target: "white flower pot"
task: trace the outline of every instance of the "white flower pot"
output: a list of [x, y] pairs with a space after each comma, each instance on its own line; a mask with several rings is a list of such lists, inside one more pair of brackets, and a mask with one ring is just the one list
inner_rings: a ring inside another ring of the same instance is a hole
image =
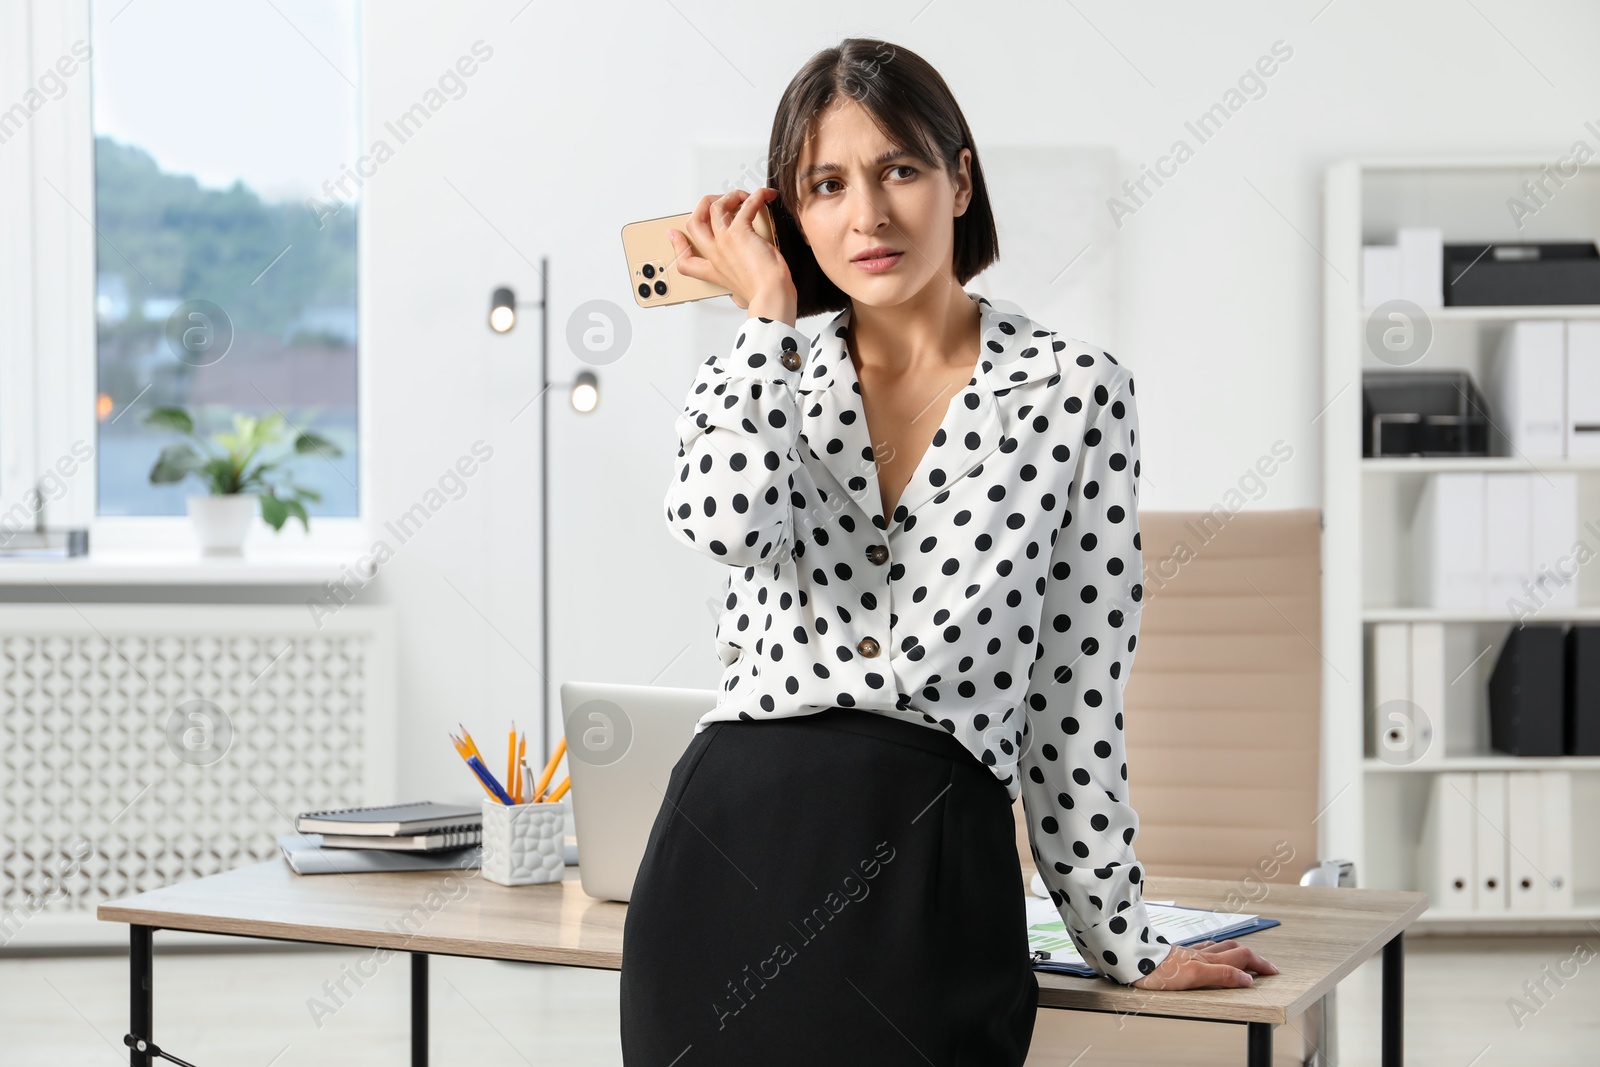
[[188, 513], [200, 548], [205, 555], [242, 555], [244, 544], [258, 510], [258, 495], [252, 494], [220, 494], [192, 495], [187, 498]]

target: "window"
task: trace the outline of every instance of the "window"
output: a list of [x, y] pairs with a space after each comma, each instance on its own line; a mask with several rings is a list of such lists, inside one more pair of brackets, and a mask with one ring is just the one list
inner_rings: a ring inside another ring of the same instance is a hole
[[231, 429], [234, 413], [281, 416], [286, 433], [277, 448], [287, 451], [297, 430], [313, 430], [340, 446], [339, 456], [311, 452], [293, 457], [294, 482], [321, 495], [306, 508], [315, 517], [359, 515], [357, 391], [357, 208], [349, 183], [333, 188], [358, 155], [357, 0], [277, 0], [272, 4], [220, 4], [203, 0], [92, 0], [90, 14], [94, 219], [96, 513], [101, 516], [182, 515], [189, 495], [208, 491], [195, 475], [177, 483], [151, 484], [149, 474], [162, 449], [180, 436], [142, 421], [155, 407], [185, 406], [203, 433]]

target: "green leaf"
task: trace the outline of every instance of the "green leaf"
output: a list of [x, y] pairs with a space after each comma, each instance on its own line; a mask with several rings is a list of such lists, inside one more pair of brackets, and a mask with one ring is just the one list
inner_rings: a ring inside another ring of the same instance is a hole
[[149, 425], [172, 430], [187, 434], [194, 434], [194, 423], [192, 418], [184, 408], [167, 406], [156, 408], [148, 412], [142, 417], [142, 421]]
[[316, 451], [328, 457], [335, 457], [343, 455], [342, 449], [330, 439], [319, 433], [312, 431], [302, 431], [296, 439], [294, 448], [297, 453], [305, 453]]
[[280, 531], [288, 517], [288, 510], [287, 503], [279, 498], [269, 490], [261, 495], [259, 499], [261, 517], [276, 531]]
[[214, 494], [222, 495], [235, 494], [240, 491], [238, 470], [228, 457], [217, 457], [205, 462], [203, 469], [211, 487], [210, 491]]
[[314, 503], [320, 503], [324, 500], [321, 493], [312, 489], [296, 486], [292, 486], [292, 491], [296, 497], [302, 500], [308, 500]]
[[309, 519], [308, 514], [302, 503], [298, 500], [294, 499], [290, 499], [283, 502], [288, 511], [295, 516], [299, 518], [305, 531], [309, 533]]
[[201, 458], [188, 443], [176, 443], [164, 448], [150, 471], [149, 478], [152, 484], [174, 483], [201, 469]]

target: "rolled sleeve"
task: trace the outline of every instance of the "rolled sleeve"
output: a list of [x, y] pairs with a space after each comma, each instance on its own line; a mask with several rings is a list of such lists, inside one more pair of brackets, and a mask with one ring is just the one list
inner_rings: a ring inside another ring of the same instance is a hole
[[774, 560], [789, 550], [792, 537], [790, 482], [800, 463], [796, 445], [800, 427], [795, 390], [810, 342], [804, 333], [778, 320], [752, 315], [741, 325], [730, 351], [710, 357], [700, 366], [675, 425], [679, 440], [675, 471], [664, 500], [668, 528], [677, 540], [728, 565], [747, 566]]
[[1137, 501], [1139, 458], [1133, 377], [1121, 366], [1084, 436], [1079, 466], [1053, 546], [1040, 629], [1040, 645], [1025, 701], [1031, 738], [1021, 758], [1021, 793], [1037, 867], [1078, 951], [1101, 975], [1129, 985], [1160, 965], [1173, 946], [1153, 932], [1142, 894], [1142, 871], [1133, 850], [1140, 819], [1128, 800], [1128, 779], [1123, 732], [1123, 691], [1134, 660], [1143, 596]]

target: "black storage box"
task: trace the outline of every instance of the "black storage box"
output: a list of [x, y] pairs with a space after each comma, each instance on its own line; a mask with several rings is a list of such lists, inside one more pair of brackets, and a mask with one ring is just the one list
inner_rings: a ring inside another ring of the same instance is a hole
[[1363, 456], [1488, 456], [1489, 414], [1483, 396], [1468, 372], [1454, 369], [1429, 370], [1364, 370], [1362, 379], [1363, 429]]
[[1511, 627], [1502, 646], [1488, 685], [1491, 749], [1518, 756], [1559, 756], [1564, 754], [1565, 650], [1564, 623], [1530, 623]]
[[1443, 297], [1445, 306], [1600, 304], [1600, 252], [1593, 242], [1577, 242], [1444, 244], [1443, 249]]
[[1600, 755], [1600, 625], [1578, 623], [1572, 625], [1566, 636], [1566, 721], [1564, 754], [1582, 756]]

